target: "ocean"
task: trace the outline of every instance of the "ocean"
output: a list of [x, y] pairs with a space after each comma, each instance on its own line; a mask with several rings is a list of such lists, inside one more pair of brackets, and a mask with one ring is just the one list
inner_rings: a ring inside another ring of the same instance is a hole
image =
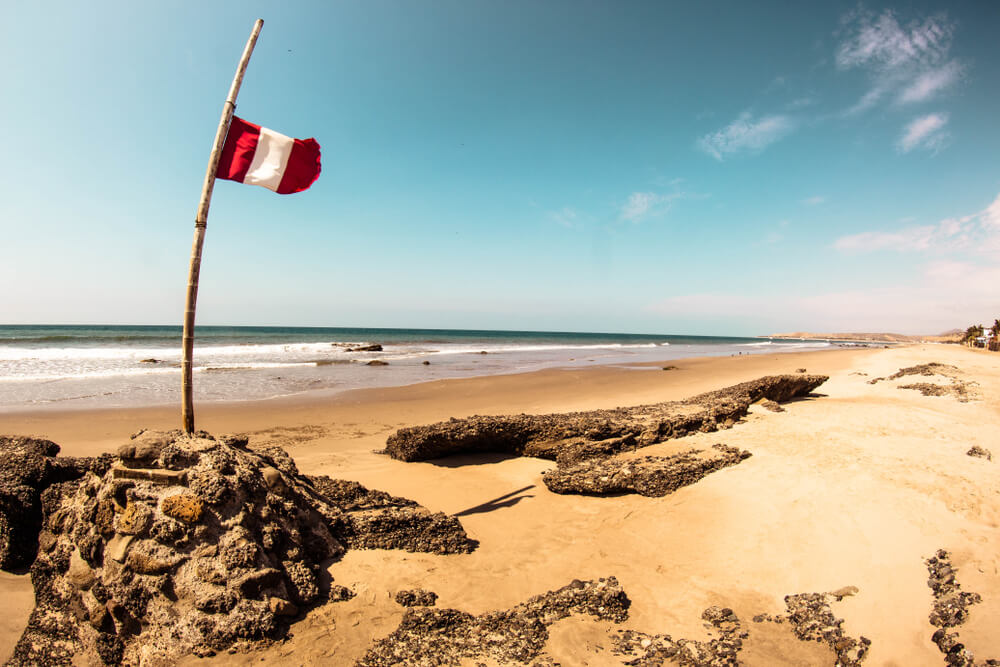
[[[332, 392], [409, 384], [438, 379], [517, 373], [547, 368], [629, 364], [702, 356], [722, 356], [830, 348], [829, 341], [782, 341], [757, 338], [596, 333], [409, 329], [203, 326], [196, 328], [194, 363], [195, 399], [200, 402], [266, 399], [317, 391]], [[0, 325], [0, 411], [32, 410], [45, 407], [78, 408], [147, 406], [180, 403], [181, 326], [18, 326]], [[380, 344], [382, 351], [350, 351], [356, 347]], [[377, 359], [386, 365], [368, 365]]]

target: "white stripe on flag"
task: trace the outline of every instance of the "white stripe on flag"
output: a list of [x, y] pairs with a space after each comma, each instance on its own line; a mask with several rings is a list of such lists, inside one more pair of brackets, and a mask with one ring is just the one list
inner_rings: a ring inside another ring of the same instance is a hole
[[246, 184], [263, 186], [273, 191], [277, 190], [285, 170], [294, 143], [294, 139], [261, 126], [258, 141], [252, 162], [243, 181]]

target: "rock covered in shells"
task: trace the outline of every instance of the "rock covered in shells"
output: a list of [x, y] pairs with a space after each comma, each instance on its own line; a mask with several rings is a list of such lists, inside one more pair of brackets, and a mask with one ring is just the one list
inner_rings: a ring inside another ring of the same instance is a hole
[[405, 607], [411, 607], [422, 606], [427, 607], [434, 606], [438, 597], [436, 593], [423, 589], [413, 589], [411, 590], [402, 590], [397, 592], [394, 598], [397, 603]]
[[660, 667], [670, 663], [684, 665], [688, 667], [735, 667], [741, 664], [738, 657], [748, 633], [743, 628], [739, 619], [732, 609], [713, 606], [705, 610], [702, 615], [708, 629], [717, 636], [707, 641], [680, 639], [675, 640], [668, 634], [652, 635], [632, 630], [619, 631], [614, 638], [613, 654], [629, 658], [623, 664], [636, 667]]
[[57, 457], [60, 447], [49, 440], [15, 436], [0, 436], [0, 455], [5, 463], [0, 468], [0, 569], [11, 570], [27, 567], [35, 558], [38, 544], [37, 538], [42, 522], [42, 493], [51, 485], [77, 478], [90, 469], [100, 470], [110, 464], [110, 456], [96, 459]]
[[[324, 566], [341, 556], [360, 531], [351, 517], [296, 470], [293, 460], [281, 449], [250, 450], [244, 438], [217, 439], [203, 432], [191, 437], [172, 432], [164, 434], [140, 433], [141, 442], [128, 444], [111, 467], [95, 467], [78, 479], [51, 485], [42, 495], [43, 522], [38, 537], [40, 548], [30, 571], [37, 603], [9, 665], [68, 664], [72, 661], [111, 664], [169, 663], [186, 654], [209, 655], [220, 650], [250, 648], [285, 636], [290, 619], [325, 599], [344, 600], [354, 594], [331, 583]], [[411, 503], [406, 509], [430, 515], [427, 510]], [[453, 527], [467, 540], [456, 519]]]

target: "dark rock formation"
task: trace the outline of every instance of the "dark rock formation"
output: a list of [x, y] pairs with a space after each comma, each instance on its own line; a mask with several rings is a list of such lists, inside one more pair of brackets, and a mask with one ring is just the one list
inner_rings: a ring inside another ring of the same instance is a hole
[[730, 427], [747, 412], [751, 403], [764, 399], [780, 402], [806, 395], [828, 379], [824, 376], [802, 374], [765, 377], [680, 401], [598, 411], [542, 415], [479, 416], [398, 430], [387, 439], [386, 453], [399, 460], [417, 461], [464, 453], [497, 452], [571, 462], [597, 456], [607, 456], [625, 450], [646, 446], [699, 431], [708, 432]]
[[628, 493], [636, 493], [644, 496], [657, 497], [669, 494], [681, 487], [695, 483], [710, 473], [725, 467], [735, 465], [751, 456], [749, 452], [717, 443], [711, 450], [692, 449], [687, 452], [665, 457], [647, 457], [628, 459], [617, 457], [584, 460], [575, 464], [563, 465], [543, 474], [543, 481], [550, 491], [563, 494], [574, 493], [590, 495], [602, 495]]
[[924, 396], [955, 396], [959, 402], [967, 402], [976, 395], [972, 389], [974, 383], [963, 382], [959, 380], [953, 380], [950, 384], [945, 385], [932, 383], [914, 383], [906, 385], [900, 385], [898, 389], [918, 390]]
[[742, 648], [742, 641], [748, 637], [748, 633], [744, 631], [738, 618], [731, 609], [714, 606], [703, 611], [702, 617], [717, 637], [705, 642], [683, 639], [674, 640], [669, 634], [651, 635], [631, 630], [619, 631], [613, 640], [613, 654], [629, 658], [623, 664], [635, 667], [661, 667], [669, 662], [690, 667], [735, 667], [741, 664], [737, 657]]
[[441, 513], [432, 513], [411, 500], [395, 497], [380, 491], [371, 491], [356, 482], [331, 479], [325, 476], [308, 477], [317, 490], [343, 509], [342, 524], [338, 534], [350, 548], [386, 549], [395, 548], [413, 552], [444, 554], [469, 553], [475, 549], [477, 543], [466, 535], [457, 518]]
[[[139, 433], [110, 467], [93, 465], [80, 478], [51, 485], [42, 495], [43, 521], [37, 558], [30, 569], [37, 603], [9, 665], [89, 663], [169, 664], [185, 654], [206, 655], [225, 649], [254, 648], [285, 636], [290, 620], [317, 602], [348, 599], [354, 594], [341, 586], [331, 586], [324, 567], [351, 546], [394, 546], [445, 553], [471, 550], [472, 544], [455, 518], [432, 514], [414, 503], [350, 483], [320, 478], [320, 485], [299, 474], [292, 459], [280, 448], [249, 449], [245, 438], [216, 439], [203, 432], [191, 437], [173, 433]], [[357, 512], [391, 512], [391, 530], [376, 521], [358, 521]], [[323, 493], [324, 488], [337, 498], [349, 498], [343, 505]]]
[[412, 590], [402, 590], [397, 592], [394, 599], [399, 604], [406, 607], [415, 607], [417, 606], [430, 607], [435, 605], [438, 596], [434, 592], [422, 589], [414, 589]]
[[949, 551], [938, 550], [935, 556], [925, 561], [929, 574], [928, 585], [933, 592], [934, 602], [929, 618], [930, 623], [939, 628], [932, 636], [932, 640], [944, 655], [946, 664], [958, 667], [975, 667], [979, 665], [993, 666], [1000, 665], [1000, 661], [991, 659], [981, 663], [976, 663], [973, 653], [961, 643], [957, 632], [948, 632], [948, 629], [964, 624], [969, 616], [969, 606], [981, 603], [981, 596], [975, 593], [963, 592], [956, 576], [958, 571], [951, 564]]
[[827, 644], [836, 655], [836, 665], [843, 667], [859, 667], [866, 658], [872, 642], [863, 636], [855, 639], [844, 634], [842, 627], [844, 621], [835, 617], [830, 607], [830, 600], [840, 600], [846, 595], [852, 595], [858, 591], [855, 587], [846, 587], [831, 593], [818, 593], [789, 595], [784, 598], [787, 610], [786, 614], [774, 616], [763, 614], [753, 617], [754, 622], [790, 623], [793, 634], [801, 641], [814, 641]]
[[26, 437], [0, 436], [0, 456], [4, 460], [0, 470], [0, 569], [15, 570], [29, 566], [35, 560], [42, 521], [42, 494], [49, 486], [81, 477], [86, 471], [106, 469], [111, 457], [99, 459], [57, 458], [60, 447], [51, 441]]
[[959, 372], [958, 368], [952, 365], [944, 364], [936, 362], [930, 362], [900, 369], [895, 373], [886, 377], [874, 378], [867, 383], [874, 385], [881, 381], [897, 379], [908, 376], [930, 376], [939, 375], [950, 377]]
[[992, 456], [990, 451], [977, 445], [975, 445], [968, 450], [967, 455], [973, 457], [983, 458], [990, 461], [992, 460]]
[[366, 366], [386, 366], [390, 363], [382, 360], [376, 359], [367, 362]]
[[501, 663], [525, 663], [538, 657], [548, 638], [548, 626], [572, 614], [588, 614], [602, 620], [621, 622], [627, 618], [630, 601], [614, 577], [594, 581], [574, 581], [561, 589], [534, 597], [510, 610], [491, 612], [477, 616], [456, 610], [416, 607], [407, 610], [398, 628], [384, 639], [377, 641], [357, 663], [358, 667], [387, 667], [391, 665], [459, 665], [463, 659], [488, 658]]

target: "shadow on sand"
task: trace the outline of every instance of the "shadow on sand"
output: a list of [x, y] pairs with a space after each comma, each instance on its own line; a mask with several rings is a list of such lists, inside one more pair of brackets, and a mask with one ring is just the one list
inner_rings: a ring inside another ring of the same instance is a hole
[[522, 488], [490, 500], [486, 502], [459, 512], [453, 515], [457, 517], [490, 512], [499, 509], [510, 507], [527, 498], [535, 497], [531, 494], [519, 495], [535, 487], [535, 485], [529, 485]]

